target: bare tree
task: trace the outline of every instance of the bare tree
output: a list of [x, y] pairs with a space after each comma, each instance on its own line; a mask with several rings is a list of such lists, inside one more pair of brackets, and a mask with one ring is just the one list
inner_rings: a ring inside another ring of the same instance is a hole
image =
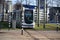
[[5, 0], [0, 0], [0, 5], [1, 3], [3, 8], [2, 9], [2, 22], [4, 18], [4, 10]]

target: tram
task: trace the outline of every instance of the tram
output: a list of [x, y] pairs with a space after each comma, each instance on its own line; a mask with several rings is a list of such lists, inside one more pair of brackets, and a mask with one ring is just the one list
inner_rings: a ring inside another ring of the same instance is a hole
[[22, 8], [24, 9], [22, 15], [22, 27], [25, 28], [34, 28], [35, 27], [34, 16], [34, 9], [32, 9]]

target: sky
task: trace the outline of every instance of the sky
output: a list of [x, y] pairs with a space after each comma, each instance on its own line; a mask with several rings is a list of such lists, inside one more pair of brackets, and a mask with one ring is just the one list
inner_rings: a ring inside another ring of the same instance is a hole
[[[36, 1], [34, 0], [27, 0], [30, 1], [31, 6], [32, 5], [36, 5]], [[12, 0], [12, 2], [14, 5], [17, 1], [18, 0]], [[23, 2], [21, 3], [26, 4], [26, 1], [24, 0], [23, 1]]]
[[12, 0], [12, 3], [15, 4], [16, 0]]
[[[49, 5], [47, 6], [52, 6], [57, 7], [58, 4], [60, 7], [60, 0], [49, 0], [47, 4]], [[52, 3], [52, 1], [53, 1], [53, 2]], [[50, 3], [49, 4], [49, 2], [50, 2]]]
[[[33, 5], [36, 5], [36, 1], [34, 0], [28, 0], [32, 2], [29, 4]], [[60, 1], [56, 0], [54, 0], [53, 2], [53, 6], [57, 6], [57, 5], [56, 1], [58, 1], [60, 3]], [[12, 3], [15, 4], [17, 0], [12, 0]], [[48, 6], [52, 6], [52, 3], [49, 3]], [[23, 0], [23, 4], [26, 4], [25, 0]], [[53, 0], [48, 0], [51, 1]], [[59, 5], [60, 5], [60, 4], [59, 4]]]

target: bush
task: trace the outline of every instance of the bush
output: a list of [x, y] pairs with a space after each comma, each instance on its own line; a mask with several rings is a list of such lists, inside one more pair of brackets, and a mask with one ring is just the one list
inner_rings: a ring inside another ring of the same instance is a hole
[[8, 22], [0, 22], [0, 28], [8, 28]]

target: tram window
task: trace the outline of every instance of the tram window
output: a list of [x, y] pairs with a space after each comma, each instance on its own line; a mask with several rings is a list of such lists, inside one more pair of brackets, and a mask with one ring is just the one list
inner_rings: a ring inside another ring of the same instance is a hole
[[33, 10], [25, 10], [24, 17], [25, 23], [29, 24], [33, 23]]

